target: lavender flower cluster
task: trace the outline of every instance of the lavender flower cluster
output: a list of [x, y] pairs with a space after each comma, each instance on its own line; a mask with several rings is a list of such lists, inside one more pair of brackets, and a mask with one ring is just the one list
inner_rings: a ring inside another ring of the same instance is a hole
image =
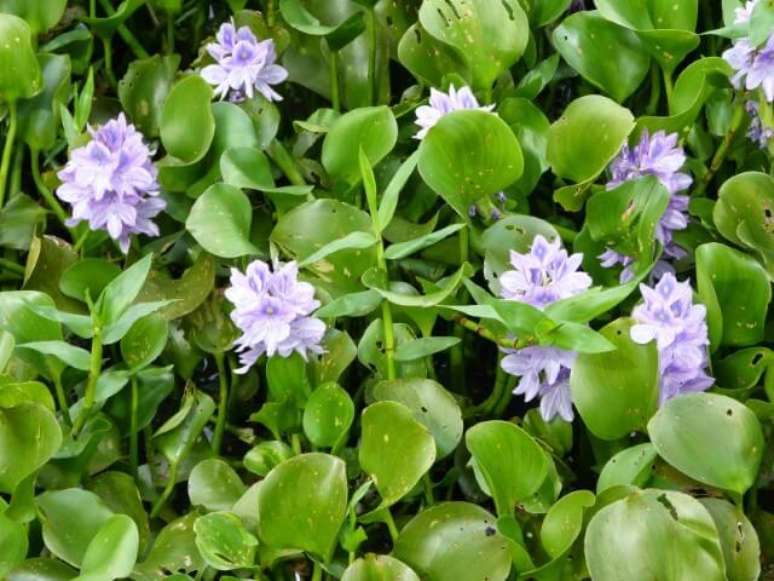
[[759, 102], [750, 100], [746, 102], [745, 106], [750, 120], [750, 124], [747, 133], [748, 138], [759, 147], [763, 149], [767, 148], [769, 143], [774, 137], [774, 128], [765, 125], [762, 120], [759, 113]]
[[430, 129], [444, 116], [454, 111], [463, 110], [479, 110], [491, 112], [495, 105], [481, 106], [470, 88], [465, 86], [458, 90], [451, 84], [448, 94], [431, 87], [429, 104], [418, 107], [416, 111], [416, 124], [422, 128], [413, 136], [420, 140], [425, 137]]
[[[748, 92], [760, 88], [763, 92], [768, 102], [774, 102], [774, 31], [769, 34], [768, 40], [761, 47], [756, 47], [750, 40], [749, 35], [735, 40], [732, 47], [723, 53], [723, 57], [736, 72], [731, 80], [733, 85], [738, 89], [744, 87]], [[759, 0], [747, 1], [744, 7], [736, 8], [735, 25], [748, 25]]]
[[295, 351], [305, 359], [309, 353], [322, 354], [321, 341], [325, 332], [325, 324], [319, 319], [309, 315], [321, 305], [314, 297], [315, 288], [310, 284], [298, 281], [298, 264], [294, 261], [283, 264], [277, 261], [272, 268], [260, 259], [249, 264], [244, 274], [235, 269], [231, 271], [230, 286], [225, 292], [225, 296], [235, 307], [231, 314], [232, 320], [242, 333], [235, 344], [240, 354], [241, 368], [236, 372], [245, 374], [262, 355], [288, 357]]
[[[499, 278], [500, 294], [503, 298], [526, 303], [541, 309], [558, 300], [573, 296], [586, 290], [591, 284], [592, 280], [586, 273], [578, 271], [583, 257], [580, 253], [568, 256], [558, 240], [549, 243], [543, 236], [537, 235], [534, 239], [529, 253], [511, 252], [510, 259], [514, 269], [503, 272]], [[525, 397], [527, 403], [539, 395], [541, 416], [548, 422], [557, 415], [569, 422], [574, 418], [569, 382], [571, 369], [577, 353], [551, 347], [533, 346], [517, 350], [504, 350], [505, 355], [500, 362], [503, 370], [510, 374], [521, 377], [514, 393]]]
[[86, 220], [91, 230], [104, 230], [117, 242], [123, 253], [128, 253], [131, 235], [140, 233], [156, 237], [159, 233], [157, 225], [152, 221], [166, 206], [165, 201], [158, 196], [157, 171], [152, 162], [150, 151], [143, 141], [140, 133], [121, 114], [96, 130], [89, 126], [88, 130], [92, 138], [88, 144], [72, 151], [68, 162], [58, 175], [62, 183], [56, 192], [59, 199], [72, 205], [72, 214], [67, 223], [71, 227]]
[[215, 87], [215, 95], [221, 98], [229, 98], [233, 103], [252, 98], [256, 91], [269, 101], [281, 101], [283, 97], [271, 87], [284, 81], [288, 76], [287, 70], [276, 63], [276, 51], [273, 39], [267, 39], [259, 42], [248, 26], [242, 26], [237, 30], [232, 22], [222, 24], [216, 36], [217, 42], [208, 44], [207, 50], [217, 63], [204, 67], [201, 72], [202, 78]]
[[641, 345], [655, 340], [659, 351], [660, 373], [660, 404], [682, 393], [705, 391], [715, 382], [705, 371], [708, 365], [708, 331], [706, 323], [706, 308], [702, 305], [693, 305], [692, 289], [688, 281], [678, 282], [672, 274], [665, 274], [653, 288], [641, 284], [640, 289], [644, 302], [633, 309], [632, 316], [636, 323], [631, 329], [631, 339]]
[[[637, 145], [632, 149], [626, 143], [617, 157], [611, 164], [611, 179], [606, 186], [608, 190], [613, 189], [626, 182], [646, 176], [656, 176], [669, 192], [670, 196], [667, 208], [656, 226], [655, 237], [663, 246], [665, 256], [674, 259], [685, 257], [685, 251], [673, 241], [673, 232], [687, 228], [689, 196], [677, 193], [691, 186], [692, 180], [690, 175], [680, 171], [686, 160], [685, 152], [677, 143], [678, 137], [677, 133], [667, 134], [662, 130], [652, 135], [646, 130], [642, 134]], [[619, 253], [612, 249], [608, 249], [599, 257], [603, 266], [607, 268], [620, 264], [624, 266], [620, 279], [625, 282], [633, 278], [633, 258]], [[668, 272], [672, 270], [670, 265], [661, 260], [656, 269], [658, 273]]]

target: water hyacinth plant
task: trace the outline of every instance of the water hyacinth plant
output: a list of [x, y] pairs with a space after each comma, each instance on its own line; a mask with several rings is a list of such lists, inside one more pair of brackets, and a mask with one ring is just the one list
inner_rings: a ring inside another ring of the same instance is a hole
[[770, 1], [450, 0], [0, 0], [0, 579], [341, 581], [750, 581], [774, 578], [774, 333], [769, 311], [774, 264], [774, 7]]

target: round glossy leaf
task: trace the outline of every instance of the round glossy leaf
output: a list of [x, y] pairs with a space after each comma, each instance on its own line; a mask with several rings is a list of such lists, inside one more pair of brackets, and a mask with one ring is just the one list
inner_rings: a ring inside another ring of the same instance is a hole
[[727, 239], [738, 245], [752, 249], [762, 257], [770, 275], [774, 272], [774, 231], [771, 226], [774, 215], [774, 179], [766, 174], [757, 172], [747, 172], [735, 175], [722, 184], [718, 194], [718, 199], [713, 211], [713, 220], [719, 232]]
[[339, 441], [348, 431], [354, 418], [355, 410], [352, 400], [348, 393], [333, 381], [321, 385], [314, 390], [306, 403], [303, 415], [303, 428], [305, 433], [314, 446], [331, 448], [336, 445]]
[[193, 163], [203, 158], [207, 152], [213, 139], [215, 131], [215, 121], [210, 102], [212, 98], [212, 88], [198, 75], [190, 75], [177, 82], [166, 97], [161, 113], [159, 130], [162, 143], [169, 154], [185, 163]]
[[344, 462], [336, 457], [319, 453], [311, 453], [293, 457], [274, 468], [263, 482], [258, 497], [259, 533], [263, 542], [277, 549], [298, 549], [307, 551], [323, 559], [328, 559], [334, 547], [340, 527], [345, 518], [347, 503], [347, 482]]
[[189, 572], [201, 570], [206, 564], [198, 550], [195, 541], [194, 524], [198, 517], [194, 511], [167, 524], [159, 533], [147, 558], [134, 569], [140, 580], [166, 579], [170, 571], [182, 571]]
[[30, 27], [26, 21], [12, 14], [0, 13], [0, 100], [7, 102], [30, 98], [37, 94], [43, 86], [41, 71], [37, 58], [32, 47], [32, 43]]
[[431, 433], [426, 427], [415, 419], [411, 411], [404, 405], [391, 401], [381, 401], [368, 406], [362, 414], [361, 423], [362, 437], [359, 448], [359, 461], [363, 470], [371, 476], [382, 498], [382, 506], [390, 506], [408, 493], [429, 469], [435, 460], [435, 443]]
[[159, 129], [164, 103], [172, 87], [180, 61], [179, 55], [171, 55], [165, 56], [155, 55], [150, 58], [132, 61], [118, 86], [118, 95], [122, 106], [132, 121], [146, 137], [150, 138], [159, 136]]
[[191, 472], [188, 482], [188, 492], [191, 503], [196, 506], [202, 506], [209, 511], [225, 511], [230, 510], [236, 501], [244, 494], [246, 487], [232, 467], [220, 458], [209, 458], [198, 463]]
[[166, 344], [169, 332], [167, 319], [156, 313], [137, 320], [121, 340], [120, 345], [122, 357], [127, 366], [132, 370], [139, 370], [151, 364], [162, 352]]
[[584, 514], [586, 509], [594, 505], [596, 496], [591, 492], [586, 490], [577, 490], [562, 497], [550, 508], [543, 521], [540, 533], [542, 545], [550, 557], [557, 558], [566, 553], [580, 535], [584, 524]]
[[741, 495], [755, 482], [764, 447], [763, 433], [759, 421], [753, 412], [743, 404], [725, 396], [708, 393], [695, 393], [676, 397], [666, 402], [648, 424], [648, 433], [659, 455], [670, 464], [688, 476], [703, 483]]
[[132, 518], [138, 529], [140, 551], [143, 552], [144, 548], [148, 542], [150, 535], [149, 520], [138, 489], [133, 477], [123, 472], [113, 471], [108, 471], [100, 474], [89, 482], [89, 489], [100, 497], [114, 513], [127, 515]]
[[22, 101], [19, 105], [19, 136], [34, 150], [40, 150], [52, 147], [56, 139], [60, 121], [60, 106], [67, 102], [69, 96], [71, 67], [69, 56], [50, 54], [43, 54], [38, 57], [42, 72], [42, 89], [34, 98]]
[[600, 439], [615, 440], [637, 430], [643, 430], [648, 420], [656, 410], [659, 398], [659, 372], [658, 351], [654, 341], [644, 345], [636, 344], [629, 335], [633, 321], [629, 319], [618, 319], [602, 329], [600, 333], [615, 346], [615, 350], [603, 353], [583, 353], [578, 356], [572, 370], [570, 381], [573, 402], [589, 430]]
[[58, 450], [62, 441], [62, 432], [52, 411], [42, 405], [35, 403], [22, 403], [13, 407], [0, 409], [0, 492], [12, 493], [19, 483], [46, 463]]
[[711, 516], [716, 526], [723, 551], [727, 577], [728, 581], [754, 581], [760, 578], [761, 566], [760, 543], [755, 529], [742, 510], [724, 499], [716, 498], [703, 498], [699, 500]]
[[197, 548], [209, 566], [222, 571], [251, 567], [254, 563], [255, 553], [258, 542], [256, 538], [246, 530], [241, 520], [235, 514], [227, 512], [215, 512], [198, 518], [194, 524]]
[[344, 114], [336, 120], [326, 135], [323, 144], [321, 161], [327, 172], [333, 177], [351, 184], [359, 182], [361, 178], [359, 159], [359, 152], [362, 147], [373, 168], [393, 149], [397, 140], [398, 129], [396, 120], [390, 108], [385, 106], [377, 107], [362, 107]]
[[[271, 235], [271, 240], [298, 261], [303, 261], [324, 246], [357, 231], [373, 233], [370, 216], [354, 206], [333, 199], [322, 199], [309, 202], [295, 208], [280, 218]], [[317, 262], [306, 267], [318, 276], [325, 287], [330, 289], [333, 294], [363, 290], [359, 280], [363, 273], [375, 263], [375, 251], [371, 249], [348, 249], [332, 254]]]
[[30, 26], [33, 36], [43, 33], [54, 27], [61, 19], [63, 15], [67, 4], [67, 0], [0, 0], [0, 13], [5, 13], [14, 14], [24, 19]]
[[394, 401], [405, 405], [413, 414], [415, 419], [425, 425], [432, 434], [436, 444], [437, 455], [439, 459], [449, 455], [455, 450], [462, 437], [464, 427], [461, 410], [454, 396], [436, 381], [420, 378], [408, 378], [396, 380], [381, 381], [374, 386], [370, 395], [376, 401]]
[[398, 59], [402, 65], [412, 73], [416, 78], [424, 81], [431, 86], [441, 86], [445, 75], [454, 74], [469, 82], [471, 76], [468, 64], [462, 54], [453, 47], [438, 40], [422, 28], [418, 22], [410, 26], [402, 36], [398, 45]]
[[517, 182], [513, 186], [520, 195], [528, 195], [537, 184], [540, 177], [548, 167], [546, 154], [550, 122], [542, 111], [527, 98], [507, 98], [498, 106], [497, 113], [511, 128], [520, 143], [524, 157], [524, 172]]
[[696, 271], [699, 296], [707, 307], [707, 320], [711, 341], [714, 348], [723, 345], [745, 346], [758, 344], [764, 337], [768, 306], [772, 296], [770, 282], [765, 270], [757, 261], [748, 255], [720, 243], [707, 243], [696, 249]]
[[121, 273], [121, 269], [114, 264], [105, 260], [96, 258], [86, 258], [74, 264], [64, 271], [59, 282], [59, 288], [64, 295], [86, 302], [87, 294], [93, 301], [97, 298], [105, 287], [117, 276]]
[[607, 98], [599, 95], [588, 95], [574, 100], [567, 108], [559, 119], [552, 124], [548, 135], [547, 158], [555, 174], [560, 177], [567, 178], [579, 183], [594, 179], [605, 169], [610, 161], [617, 155], [634, 126], [634, 117], [630, 111]]
[[81, 579], [87, 580], [109, 580], [128, 577], [131, 573], [136, 562], [139, 548], [139, 537], [136, 524], [130, 517], [122, 514], [117, 514], [108, 518], [91, 541], [83, 558], [81, 569]]
[[42, 526], [43, 539], [48, 550], [56, 556], [69, 564], [80, 567], [92, 540], [114, 514], [97, 495], [81, 489], [71, 488], [69, 489], [46, 492], [37, 497], [36, 501]]
[[657, 490], [638, 491], [605, 507], [595, 514], [588, 526], [585, 538], [585, 555], [590, 574], [595, 581], [617, 581], [623, 579], [700, 579], [708, 581], [721, 581], [725, 579], [723, 558], [717, 532], [711, 517], [698, 501], [682, 493]]
[[546, 478], [548, 467], [547, 455], [534, 439], [525, 431], [514, 424], [506, 421], [493, 420], [479, 423], [469, 429], [466, 434], [466, 444], [474, 459], [476, 468], [484, 480], [488, 494], [493, 497], [499, 516], [511, 515], [517, 503], [535, 494]]
[[225, 151], [220, 159], [220, 168], [224, 182], [233, 186], [246, 189], [262, 190], [274, 188], [274, 181], [270, 164], [267, 157], [260, 149], [253, 147], [235, 147]]
[[521, 176], [524, 168], [524, 160], [518, 140], [506, 123], [495, 115], [483, 111], [469, 110], [450, 113], [433, 126], [420, 145], [418, 165], [419, 172], [425, 182], [437, 193], [460, 215], [467, 219], [469, 206], [485, 196], [493, 194], [510, 185]]
[[33, 558], [25, 561], [11, 571], [7, 578], [8, 581], [69, 581], [77, 576], [77, 571], [62, 562], [55, 559], [43, 558]]
[[630, 485], [642, 487], [646, 484], [650, 477], [653, 469], [654, 463], [658, 456], [655, 447], [650, 443], [644, 443], [624, 449], [613, 456], [604, 466], [597, 481], [597, 493], [600, 494], [610, 488], [617, 486], [626, 486]]
[[186, 228], [202, 247], [215, 256], [226, 258], [234, 258], [259, 252], [250, 240], [250, 231], [252, 219], [252, 210], [249, 199], [239, 188], [221, 183], [210, 186], [195, 202], [186, 222]]
[[650, 59], [636, 33], [605, 19], [595, 11], [582, 11], [569, 16], [554, 30], [553, 37], [557, 50], [573, 69], [579, 72], [587, 81], [603, 90], [619, 102], [623, 101], [637, 89], [645, 78], [649, 69]]
[[388, 555], [378, 555], [370, 553], [363, 557], [358, 559], [348, 566], [342, 577], [342, 581], [421, 581], [412, 569], [397, 559]]
[[251, 472], [260, 476], [265, 476], [276, 466], [293, 455], [293, 451], [288, 445], [280, 440], [261, 442], [246, 453], [243, 462], [246, 468]]
[[466, 62], [472, 74], [474, 88], [484, 90], [489, 89], [499, 75], [516, 63], [525, 51], [529, 36], [529, 23], [520, 3], [516, 0], [427, 0], [422, 3], [419, 13], [419, 20], [423, 28], [437, 40], [456, 49]]
[[414, 517], [402, 530], [394, 546], [394, 556], [409, 565], [424, 579], [431, 581], [502, 581], [507, 578], [511, 568], [510, 541], [497, 532], [495, 517], [479, 506], [463, 502], [446, 502], [431, 507]]

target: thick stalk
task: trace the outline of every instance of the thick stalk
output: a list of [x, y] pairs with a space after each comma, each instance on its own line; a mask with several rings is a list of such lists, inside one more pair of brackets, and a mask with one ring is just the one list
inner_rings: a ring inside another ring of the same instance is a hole
[[109, 83], [113, 88], [117, 88], [118, 84], [113, 69], [113, 63], [112, 44], [110, 39], [103, 39], [104, 59], [104, 65], [105, 73]]
[[137, 478], [138, 476], [139, 456], [138, 435], [138, 401], [139, 397], [137, 379], [133, 373], [130, 380], [131, 395], [130, 428], [130, 465], [132, 474]]
[[216, 352], [214, 356], [218, 372], [219, 380], [219, 394], [218, 411], [212, 445], [213, 450], [216, 455], [220, 454], [227, 417], [229, 391], [223, 352]]
[[[117, 29], [118, 33], [133, 53], [137, 59], [144, 59], [149, 57], [148, 53], [142, 46], [134, 35], [126, 26], [122, 24]], [[100, 3], [107, 14], [111, 16], [115, 14], [115, 10], [109, 0], [100, 0]]]
[[367, 11], [368, 18], [367, 25], [369, 44], [368, 79], [369, 94], [370, 96], [369, 103], [376, 104], [379, 98], [377, 83], [376, 67], [377, 63], [377, 22], [375, 12], [373, 7]]
[[[460, 327], [455, 327], [452, 334], [460, 340], [458, 344], [453, 347], [450, 352], [450, 356], [451, 378], [453, 391], [457, 393], [464, 393], [466, 388], [465, 379], [464, 338], [464, 330]], [[459, 262], [461, 265], [468, 261], [469, 254], [469, 238], [467, 226], [459, 231]], [[463, 289], [460, 293], [460, 298], [464, 300], [466, 292]]]
[[17, 110], [15, 101], [10, 101], [7, 106], [8, 108], [8, 129], [0, 163], [0, 209], [4, 205], [6, 185], [13, 147], [16, 135], [17, 125]]
[[329, 64], [329, 68], [331, 100], [334, 111], [339, 112], [340, 108], [339, 82], [338, 75], [338, 52], [331, 50], [330, 53]]
[[153, 519], [158, 515], [166, 503], [176, 484], [178, 464], [170, 464], [167, 477], [167, 482], [161, 495], [153, 506], [150, 515]]
[[8, 190], [8, 196], [9, 198], [21, 191], [21, 187], [23, 168], [25, 148], [21, 147], [17, 147], [13, 157], [12, 166], [10, 170], [10, 174]]
[[166, 36], [167, 48], [168, 54], [173, 54], [175, 50], [175, 23], [174, 18], [172, 14], [167, 14], [166, 29]]
[[653, 62], [651, 69], [651, 78], [650, 95], [646, 110], [647, 115], [654, 115], [657, 113], [660, 95], [661, 83], [659, 73], [659, 68], [657, 64]]
[[66, 426], [71, 426], [72, 422], [69, 411], [69, 406], [61, 380], [61, 375], [58, 373], [52, 373], [52, 381], [54, 385], [57, 401]]
[[91, 413], [95, 399], [97, 382], [101, 372], [103, 347], [102, 338], [102, 331], [101, 327], [95, 327], [92, 341], [90, 363], [90, 368], [85, 391], [83, 405], [80, 413], [77, 417], [73, 426], [73, 434], [79, 433]]
[[665, 70], [662, 70], [663, 75], [664, 87], [667, 99], [668, 111], [671, 111], [672, 96], [673, 88], [673, 84], [671, 74]]
[[39, 193], [56, 216], [61, 223], [66, 226], [67, 215], [65, 211], [43, 180], [40, 172], [39, 157], [39, 152], [36, 150], [31, 150], [31, 171], [34, 182]]
[[735, 107], [733, 111], [729, 129], [715, 153], [711, 161], [710, 166], [693, 192], [692, 196], [698, 196], [702, 195], [715, 175], [719, 170], [724, 162], [734, 139], [745, 117], [745, 98], [738, 98]]
[[25, 273], [24, 267], [10, 260], [4, 258], [0, 258], [0, 265], [3, 269], [23, 276]]
[[269, 156], [283, 172], [292, 185], [307, 185], [297, 165], [295, 160], [279, 140], [274, 139], [267, 149], [267, 152]]
[[318, 561], [314, 561], [313, 564], [313, 568], [312, 581], [321, 581], [322, 579], [322, 568]]

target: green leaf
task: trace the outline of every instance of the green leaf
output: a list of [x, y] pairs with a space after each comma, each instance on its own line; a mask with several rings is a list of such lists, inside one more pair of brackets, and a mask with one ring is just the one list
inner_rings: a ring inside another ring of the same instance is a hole
[[76, 570], [61, 562], [55, 559], [45, 558], [32, 558], [15, 567], [8, 577], [8, 581], [68, 581], [74, 578], [77, 574]]
[[344, 520], [347, 504], [347, 482], [344, 462], [336, 457], [319, 453], [310, 453], [293, 457], [283, 462], [273, 469], [264, 480], [258, 495], [259, 535], [262, 541], [273, 548], [282, 549], [294, 549], [307, 551], [325, 560], [329, 559], [334, 548], [339, 530]]
[[108, 39], [112, 36], [116, 29], [144, 4], [147, 0], [124, 0], [115, 10], [110, 16], [101, 18], [82, 17], [82, 20], [88, 24], [101, 37]]
[[227, 512], [215, 512], [198, 518], [194, 524], [194, 528], [197, 548], [209, 566], [222, 571], [251, 567], [254, 563], [255, 554], [258, 543], [257, 539], [246, 530], [241, 520], [235, 514]]
[[654, 462], [658, 456], [656, 449], [651, 443], [644, 443], [624, 449], [617, 453], [604, 465], [597, 482], [597, 495], [607, 490], [616, 486], [633, 486], [644, 487], [651, 475]]
[[272, 469], [283, 461], [293, 456], [293, 452], [289, 446], [282, 441], [276, 440], [274, 441], [263, 441], [248, 451], [243, 460], [246, 469], [260, 476], [265, 477]]
[[149, 581], [167, 579], [170, 571], [181, 571], [190, 572], [201, 570], [206, 564], [199, 552], [195, 543], [194, 524], [198, 517], [197, 513], [191, 512], [186, 515], [169, 523], [160, 531], [146, 560], [136, 566], [135, 571], [136, 578], [140, 581]]
[[215, 121], [210, 102], [212, 98], [212, 89], [198, 74], [187, 76], [175, 83], [164, 102], [159, 122], [160, 138], [167, 153], [185, 163], [190, 164], [200, 160], [206, 155], [215, 134]]
[[342, 317], [346, 316], [351, 317], [361, 317], [366, 315], [378, 308], [383, 299], [377, 291], [371, 290], [346, 294], [322, 306], [315, 314], [317, 317], [328, 318]]
[[30, 147], [34, 151], [43, 150], [53, 147], [56, 139], [60, 120], [60, 105], [66, 103], [69, 97], [71, 68], [69, 57], [61, 55], [47, 54], [42, 54], [38, 56], [42, 75], [42, 89], [34, 98], [22, 101], [19, 105], [19, 135]]
[[769, 303], [772, 297], [770, 282], [765, 270], [750, 256], [719, 243], [708, 243], [697, 248], [695, 253], [698, 294], [701, 300], [707, 307], [707, 321], [713, 350], [722, 345], [744, 346], [754, 345], [763, 340]]
[[364, 471], [371, 476], [381, 497], [381, 508], [392, 506], [409, 492], [434, 463], [436, 456], [435, 440], [426, 426], [416, 420], [410, 410], [402, 404], [394, 401], [381, 401], [368, 406], [363, 412], [361, 420], [361, 429], [362, 435], [358, 453], [359, 462]]
[[314, 390], [306, 403], [303, 414], [303, 426], [304, 432], [314, 446], [321, 448], [332, 448], [337, 445], [342, 438], [346, 436], [353, 421], [355, 413], [355, 407], [349, 394], [333, 381], [321, 385]]
[[466, 434], [466, 444], [485, 483], [488, 493], [494, 500], [499, 517], [511, 514], [518, 503], [535, 493], [546, 478], [548, 466], [546, 454], [537, 443], [527, 432], [510, 422], [493, 420], [479, 423], [469, 429]]
[[359, 182], [361, 178], [358, 153], [362, 148], [374, 168], [393, 148], [397, 140], [398, 126], [392, 111], [386, 105], [377, 107], [362, 107], [344, 114], [336, 120], [326, 135], [323, 144], [321, 161], [327, 172], [336, 179], [352, 184]]
[[503, 581], [508, 577], [511, 567], [511, 558], [508, 540], [496, 531], [496, 518], [479, 506], [464, 502], [445, 502], [433, 506], [420, 513], [408, 522], [401, 532], [394, 546], [393, 555], [414, 569], [420, 577], [436, 581]]
[[5, 514], [7, 506], [4, 501], [0, 501], [0, 576], [7, 579], [8, 573], [25, 559], [29, 546], [27, 534], [27, 529], [23, 523], [14, 521]]
[[197, 391], [192, 394], [187, 395], [178, 415], [174, 416], [158, 429], [156, 433], [156, 443], [157, 447], [171, 463], [177, 463], [188, 454], [215, 410], [215, 404], [207, 394]]
[[648, 73], [650, 62], [649, 56], [636, 33], [606, 19], [596, 11], [581, 11], [569, 16], [554, 30], [553, 39], [557, 50], [568, 64], [589, 82], [607, 93], [617, 101], [622, 102], [638, 88]]
[[38, 342], [23, 343], [16, 346], [19, 348], [29, 349], [45, 355], [50, 355], [58, 359], [73, 368], [88, 371], [90, 368], [90, 353], [84, 349], [70, 345], [63, 341], [40, 341]]
[[595, 504], [595, 497], [593, 493], [587, 490], [576, 490], [559, 499], [549, 510], [545, 517], [541, 526], [540, 535], [542, 545], [550, 557], [557, 558], [565, 554], [572, 546], [575, 541], [580, 535], [584, 525], [584, 512]]
[[625, 436], [633, 431], [642, 430], [657, 407], [659, 399], [659, 374], [658, 351], [654, 342], [643, 345], [636, 344], [630, 337], [630, 331], [633, 321], [629, 319], [618, 319], [602, 329], [600, 333], [617, 348], [613, 351], [591, 354], [580, 354], [574, 364], [570, 379], [573, 402], [589, 430], [597, 437], [606, 440], [614, 440]]
[[68, 312], [79, 313], [84, 311], [83, 306], [60, 292], [59, 283], [63, 274], [78, 258], [70, 245], [57, 237], [45, 235], [45, 236], [33, 238], [30, 244], [25, 271], [25, 289], [38, 291], [48, 294], [54, 301], [58, 308]]
[[342, 577], [342, 581], [420, 581], [419, 577], [406, 565], [397, 559], [388, 555], [380, 555], [369, 553], [364, 557], [361, 557], [350, 564], [344, 572]]
[[590, 574], [595, 581], [616, 581], [622, 579], [666, 579], [693, 578], [711, 581], [725, 580], [723, 557], [714, 524], [710, 516], [698, 501], [687, 495], [678, 492], [655, 490], [633, 491], [629, 496], [604, 507], [591, 518], [585, 537], [585, 555]]
[[[510, 127], [519, 141], [524, 157], [524, 171], [522, 175], [513, 187], [519, 195], [527, 195], [535, 188], [541, 176], [549, 168], [546, 155], [550, 122], [543, 112], [529, 100], [524, 98], [507, 98], [498, 105], [498, 114]], [[551, 59], [554, 63], [554, 69], [558, 61], [558, 55], [554, 55], [555, 59]]]
[[133, 477], [126, 473], [114, 471], [107, 471], [100, 474], [89, 482], [89, 489], [100, 497], [114, 513], [128, 515], [134, 522], [138, 529], [140, 553], [143, 553], [150, 537], [149, 519], [144, 507], [138, 488]]
[[519, 60], [526, 48], [529, 37], [529, 23], [520, 3], [515, 0], [481, 0], [473, 3], [468, 0], [425, 0], [419, 9], [419, 21], [422, 27], [437, 40], [454, 48], [467, 64], [472, 73], [472, 86], [478, 90], [488, 90], [500, 74], [506, 71]]
[[120, 344], [121, 352], [124, 361], [131, 371], [135, 372], [150, 365], [161, 353], [166, 345], [169, 331], [167, 320], [158, 314], [151, 314], [137, 320], [123, 337]]
[[380, 226], [384, 229], [389, 225], [393, 218], [399, 201], [400, 193], [416, 168], [418, 161], [419, 154], [416, 150], [399, 167], [390, 180], [383, 194], [378, 210], [378, 219]]
[[171, 301], [158, 301], [154, 302], [133, 304], [120, 317], [117, 321], [106, 326], [104, 330], [103, 342], [107, 345], [114, 343], [124, 337], [135, 323], [142, 318], [152, 314], [168, 305]]
[[192, 265], [185, 271], [181, 277], [174, 279], [164, 270], [151, 270], [137, 299], [141, 303], [163, 301], [171, 301], [168, 305], [159, 310], [158, 314], [169, 320], [177, 319], [194, 311], [205, 301], [210, 294], [214, 286], [215, 272], [215, 260], [205, 252], [201, 252]]
[[113, 517], [113, 512], [93, 493], [75, 488], [46, 492], [37, 497], [36, 501], [42, 526], [43, 539], [47, 549], [57, 557], [74, 566], [80, 567], [92, 541], [102, 528]]
[[355, 231], [337, 240], [332, 241], [304, 259], [298, 265], [302, 267], [322, 261], [330, 255], [345, 250], [360, 250], [370, 248], [375, 245], [377, 241], [373, 234], [366, 232], [361, 232]]
[[33, 37], [46, 32], [52, 28], [61, 20], [67, 5], [67, 0], [0, 0], [0, 13], [5, 13], [14, 14], [25, 20], [29, 24]]
[[121, 269], [116, 265], [103, 259], [93, 258], [84, 258], [71, 266], [64, 271], [59, 281], [59, 288], [64, 295], [86, 302], [86, 297], [90, 296], [91, 300], [95, 300], [109, 283], [121, 273]]
[[[146, 137], [151, 138], [159, 136], [164, 104], [172, 88], [180, 62], [180, 56], [175, 54], [165, 56], [155, 55], [149, 58], [132, 61], [129, 65], [126, 73], [118, 85], [118, 96], [122, 106], [131, 120]], [[167, 133], [167, 138], [177, 145], [178, 138]], [[171, 119], [167, 119], [167, 131], [174, 130]], [[178, 99], [183, 99], [178, 95]]]
[[192, 470], [188, 480], [188, 493], [192, 506], [202, 506], [209, 511], [229, 511], [239, 498], [245, 493], [246, 487], [232, 467], [224, 461], [218, 458], [208, 458], [198, 463]]
[[402, 344], [395, 352], [395, 357], [396, 361], [411, 361], [424, 358], [446, 350], [458, 344], [461, 340], [457, 337], [423, 337]]
[[150, 269], [153, 255], [148, 254], [113, 279], [103, 290], [99, 297], [98, 303], [100, 307], [99, 311], [102, 323], [106, 325], [116, 323], [134, 301], [143, 285]]
[[20, 482], [40, 468], [56, 453], [62, 442], [62, 432], [52, 410], [37, 403], [21, 403], [10, 408], [0, 409], [0, 492], [12, 493]]
[[381, 381], [374, 385], [370, 394], [374, 401], [394, 401], [402, 404], [412, 412], [415, 419], [424, 425], [431, 433], [435, 441], [438, 459], [448, 456], [456, 449], [462, 437], [464, 427], [460, 407], [454, 396], [434, 380], [419, 378], [403, 378], [398, 380]]
[[30, 26], [24, 20], [12, 14], [0, 13], [0, 100], [7, 102], [14, 102], [19, 99], [27, 99], [36, 95], [43, 87], [41, 71], [37, 58], [32, 47], [32, 42]]
[[735, 175], [724, 182], [718, 193], [718, 200], [713, 209], [713, 220], [719, 232], [729, 241], [752, 250], [761, 257], [770, 276], [774, 273], [774, 232], [771, 227], [772, 216], [774, 216], [774, 179], [766, 174], [755, 172], [746, 172]]
[[730, 581], [754, 581], [760, 578], [761, 569], [760, 554], [760, 543], [755, 529], [742, 510], [723, 499], [717, 498], [703, 498], [699, 500], [715, 522], [723, 552], [727, 578]]
[[385, 258], [395, 260], [405, 258], [417, 252], [435, 244], [445, 239], [451, 235], [466, 227], [466, 223], [456, 223], [431, 233], [409, 241], [390, 245], [385, 252]]
[[139, 546], [139, 537], [136, 524], [130, 517], [122, 514], [116, 514], [107, 519], [90, 542], [83, 557], [81, 568], [81, 576], [76, 579], [83, 581], [106, 581], [130, 576], [137, 559]]
[[510, 185], [521, 176], [524, 168], [524, 160], [518, 140], [506, 123], [494, 114], [483, 111], [456, 111], [446, 115], [434, 125], [422, 141], [419, 150], [418, 168], [423, 180], [461, 216], [468, 220], [468, 207], [487, 195], [494, 194]]
[[260, 253], [250, 240], [250, 231], [252, 219], [252, 209], [249, 199], [241, 190], [233, 186], [221, 183], [212, 185], [196, 200], [186, 221], [186, 228], [202, 247], [215, 256], [226, 258], [233, 258]]
[[424, 308], [434, 306], [439, 304], [456, 291], [465, 276], [469, 275], [470, 267], [466, 262], [454, 274], [439, 282], [438, 289], [423, 295], [410, 294], [388, 290], [388, 286], [383, 279], [384, 272], [376, 267], [369, 269], [362, 277], [362, 281], [365, 286], [376, 291], [385, 299], [394, 304], [406, 307], [419, 307]]
[[327, 25], [323, 24], [303, 6], [300, 0], [280, 0], [279, 7], [283, 18], [288, 25], [295, 29], [308, 35], [325, 37], [332, 51], [337, 51], [347, 45], [365, 30], [364, 11], [358, 11], [344, 21], [334, 25]]
[[398, 61], [419, 80], [430, 86], [442, 86], [446, 75], [454, 75], [464, 80], [467, 85], [472, 77], [470, 68], [463, 54], [452, 46], [438, 40], [431, 35], [418, 23], [414, 23], [405, 31], [398, 44]]
[[561, 117], [551, 125], [548, 137], [547, 158], [555, 174], [578, 183], [594, 180], [607, 166], [610, 161], [617, 155], [634, 127], [634, 117], [630, 111], [607, 98], [599, 95], [588, 95], [574, 100], [566, 109]]
[[336, 382], [355, 359], [357, 355], [357, 348], [348, 333], [334, 329], [329, 329], [323, 339], [322, 346], [325, 352], [313, 362], [313, 377], [315, 386], [328, 382]]
[[709, 393], [695, 393], [678, 396], [667, 401], [648, 424], [648, 433], [659, 455], [671, 465], [688, 476], [705, 484], [730, 491], [740, 497], [755, 481], [764, 450], [764, 441], [761, 426], [754, 413], [743, 404], [725, 396]]

